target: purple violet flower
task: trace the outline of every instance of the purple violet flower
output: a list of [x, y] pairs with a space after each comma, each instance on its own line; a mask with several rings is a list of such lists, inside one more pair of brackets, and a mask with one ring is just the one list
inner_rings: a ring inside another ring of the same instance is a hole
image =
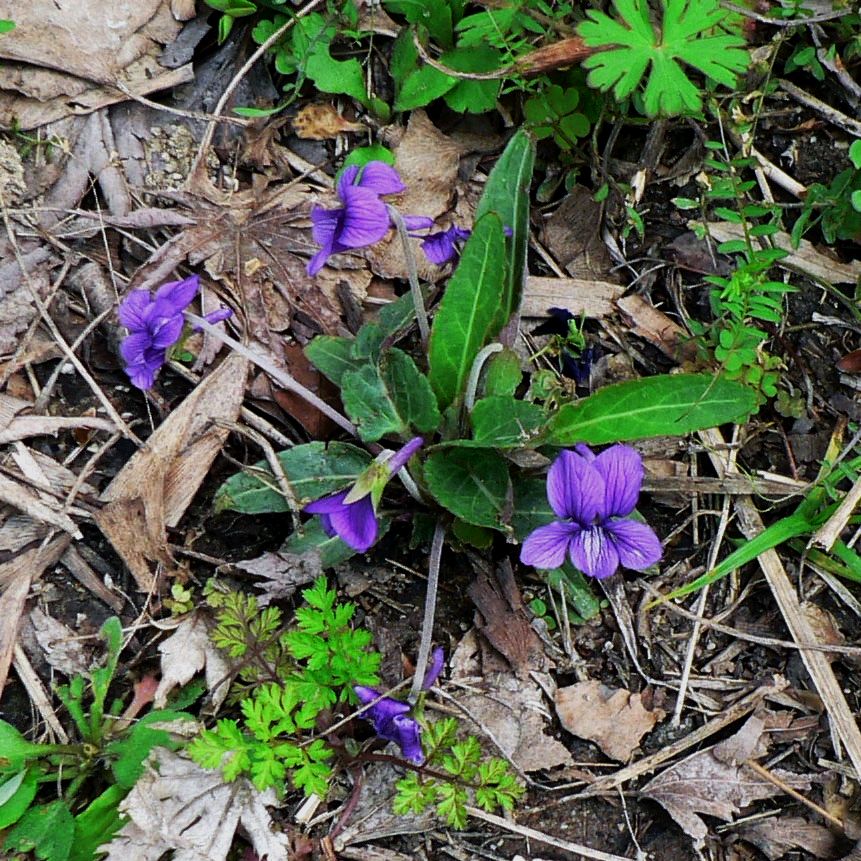
[[371, 161], [362, 168], [353, 164], [344, 169], [337, 183], [337, 194], [343, 206], [335, 209], [327, 209], [315, 204], [311, 212], [313, 238], [321, 247], [319, 252], [312, 257], [307, 266], [308, 274], [313, 276], [323, 267], [330, 256], [343, 251], [372, 245], [384, 237], [390, 228], [390, 218], [386, 204], [380, 199], [381, 195], [397, 194], [406, 189], [396, 170], [382, 161]]
[[587, 446], [579, 444], [574, 451], [564, 449], [550, 467], [547, 480], [547, 498], [558, 519], [533, 531], [522, 544], [520, 559], [525, 564], [547, 570], [559, 568], [567, 557], [584, 574], [600, 579], [610, 577], [620, 565], [636, 570], [644, 570], [657, 562], [662, 554], [661, 542], [650, 526], [628, 517], [637, 505], [643, 474], [641, 456], [631, 447], [619, 444], [612, 446], [596, 456]]
[[322, 528], [329, 537], [337, 536], [356, 552], [365, 552], [376, 542], [378, 534], [378, 523], [370, 491], [358, 499], [349, 503], [345, 501], [352, 488], [327, 496], [312, 502], [304, 508], [305, 512], [320, 515]]
[[[379, 699], [362, 716], [373, 722], [376, 734], [383, 739], [396, 742], [406, 760], [420, 766], [425, 760], [421, 745], [421, 731], [418, 722], [409, 715], [411, 708], [408, 704], [388, 696], [382, 697], [381, 692], [374, 688], [363, 686], [354, 686], [354, 692], [364, 706]], [[427, 690], [434, 684], [444, 666], [444, 650], [438, 646], [432, 653], [432, 658], [422, 685], [423, 689]]]
[[[199, 276], [193, 274], [187, 278], [162, 285], [153, 296], [148, 289], [132, 290], [120, 303], [118, 311], [119, 322], [129, 330], [129, 335], [121, 342], [120, 351], [125, 364], [125, 370], [133, 385], [143, 390], [151, 388], [158, 372], [167, 359], [167, 353], [180, 338], [185, 322], [183, 313], [199, 291]], [[206, 320], [213, 323], [226, 319], [233, 313], [228, 308], [220, 308], [204, 316]]]
[[376, 512], [376, 505], [388, 480], [403, 468], [412, 456], [425, 443], [422, 437], [415, 437], [384, 461], [375, 461], [351, 488], [318, 499], [305, 506], [304, 512], [320, 515], [322, 528], [331, 537], [337, 536], [356, 552], [365, 552], [376, 542], [379, 528]]
[[442, 266], [459, 254], [458, 244], [469, 238], [471, 231], [452, 224], [448, 229], [431, 234], [421, 243], [421, 247], [429, 261], [438, 266]]

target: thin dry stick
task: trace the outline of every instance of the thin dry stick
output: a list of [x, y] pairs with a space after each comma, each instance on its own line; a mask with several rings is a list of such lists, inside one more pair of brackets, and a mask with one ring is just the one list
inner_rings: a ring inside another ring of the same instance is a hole
[[430, 331], [429, 321], [420, 284], [419, 284], [417, 267], [407, 228], [401, 215], [395, 207], [388, 205], [387, 210], [401, 241], [407, 266], [409, 284], [422, 344], [427, 347]]
[[57, 740], [64, 744], [69, 743], [69, 738], [57, 717], [56, 713], [51, 704], [51, 700], [41, 680], [33, 668], [26, 654], [20, 644], [16, 642], [13, 653], [13, 665], [33, 704], [42, 716], [45, 723], [54, 734]]
[[218, 120], [231, 96], [242, 80], [257, 61], [264, 55], [267, 50], [279, 41], [286, 32], [294, 26], [297, 20], [308, 15], [316, 8], [322, 4], [325, 0], [313, 0], [304, 7], [279, 28], [254, 51], [243, 66], [238, 71], [230, 82], [217, 103], [210, 118], [194, 161], [188, 174], [190, 178], [195, 176], [203, 163], [212, 140]]
[[824, 644], [812, 642], [802, 643], [757, 635], [701, 616], [665, 600], [665, 596], [661, 593], [651, 584], [639, 577], [636, 582], [638, 586], [650, 594], [661, 608], [695, 622], [699, 621], [701, 625], [740, 640], [758, 644], [773, 648], [784, 648], [850, 655], [856, 658], [861, 656], [861, 646], [846, 646], [835, 644]]
[[[682, 670], [677, 698], [671, 722], [672, 726], [679, 727], [696, 650], [698, 645], [702, 628], [702, 619], [709, 593], [709, 584], [701, 590], [695, 611], [697, 618], [693, 625]], [[730, 508], [730, 498], [727, 494], [724, 499], [717, 531], [709, 553], [707, 564], [707, 570], [711, 570], [715, 564], [728, 523]], [[734, 464], [737, 452], [734, 448], [725, 453], [727, 464]], [[736, 424], [733, 433], [733, 442], [737, 442], [738, 428]]]
[[861, 500], [861, 479], [860, 477], [846, 494], [838, 507], [825, 524], [816, 531], [808, 542], [808, 547], [823, 547], [826, 552], [830, 551], [842, 532], [851, 516]]
[[65, 340], [47, 309], [31, 279], [22, 255], [13, 226], [9, 217], [2, 191], [0, 189], [0, 209], [2, 213], [3, 222], [22, 275], [43, 322], [60, 348], [102, 404], [108, 415], [125, 437], [131, 440], [141, 447], [143, 443], [131, 430], [99, 386], [86, 369]]
[[[861, 731], [826, 655], [822, 652], [802, 649], [800, 653], [805, 666], [827, 711], [833, 731], [843, 744], [856, 771], [861, 775]], [[801, 607], [798, 595], [776, 551], [771, 548], [759, 555], [757, 559], [794, 641], [799, 644], [817, 642], [816, 634]], [[750, 540], [764, 531], [765, 526], [750, 497], [739, 497], [735, 502], [739, 526], [746, 538]], [[717, 428], [699, 432], [708, 447], [725, 445], [723, 438]], [[720, 475], [724, 462], [711, 454], [715, 468]]]
[[844, 830], [844, 823], [826, 810], [787, 784], [754, 760], [748, 760], [743, 764], [763, 779], [777, 787], [784, 793], [791, 796], [809, 808], [840, 829]]
[[357, 428], [342, 415], [286, 372], [278, 368], [269, 357], [235, 340], [220, 329], [203, 318], [191, 312], [185, 311], [185, 316], [194, 326], [202, 329], [262, 369], [285, 389], [293, 392], [313, 406], [354, 437], [358, 435]]
[[431, 649], [441, 560], [445, 537], [445, 527], [438, 521], [434, 533], [431, 546], [421, 638], [412, 685], [408, 699], [411, 704], [415, 703], [421, 693]]
[[725, 709], [714, 718], [688, 735], [653, 754], [601, 778], [579, 793], [559, 799], [552, 803], [557, 804], [572, 800], [603, 794], [614, 790], [624, 783], [654, 770], [665, 762], [676, 757], [692, 747], [700, 744], [737, 720], [751, 712], [768, 696], [784, 690], [787, 686], [786, 680], [778, 676], [771, 685], [761, 686]]
[[215, 424], [231, 431], [241, 436], [245, 436], [253, 441], [264, 453], [266, 460], [278, 486], [280, 492], [286, 501], [291, 516], [293, 531], [297, 533], [301, 532], [301, 522], [299, 516], [300, 506], [293, 489], [271, 444], [264, 436], [253, 429], [225, 419], [216, 419]]
[[498, 816], [486, 812], [478, 808], [467, 806], [466, 811], [472, 817], [486, 822], [506, 831], [562, 850], [595, 861], [631, 861], [627, 857], [603, 852], [583, 845], [570, 842], [539, 831], [535, 829], [520, 825]]

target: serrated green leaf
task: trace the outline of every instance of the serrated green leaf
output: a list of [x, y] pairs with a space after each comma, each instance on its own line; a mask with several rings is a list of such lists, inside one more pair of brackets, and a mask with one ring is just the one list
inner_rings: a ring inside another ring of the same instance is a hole
[[488, 213], [478, 220], [472, 233], [465, 245], [458, 266], [449, 282], [432, 326], [429, 348], [429, 379], [441, 408], [447, 407], [461, 396], [474, 360], [479, 351], [501, 328], [502, 306], [507, 307], [505, 292], [505, 246], [501, 219], [494, 213]]
[[435, 451], [427, 459], [424, 465], [424, 477], [429, 490], [439, 504], [463, 520], [474, 525], [500, 529], [500, 516], [505, 506], [509, 484], [508, 468], [505, 460], [494, 452], [482, 450], [451, 449]]
[[75, 816], [73, 845], [67, 861], [93, 861], [98, 847], [108, 842], [121, 827], [125, 819], [118, 813], [118, 805], [127, 793], [115, 785], [112, 785], [89, 804], [87, 808]]
[[[444, 94], [445, 103], [453, 110], [460, 113], [484, 113], [495, 108], [502, 80], [479, 80], [462, 78], [456, 80], [457, 84]], [[459, 47], [442, 55], [439, 60], [443, 65], [456, 71], [483, 73], [497, 70], [502, 63], [499, 51], [488, 45], [470, 47]]]
[[509, 395], [513, 396], [521, 383], [523, 376], [520, 359], [516, 352], [509, 348], [505, 348], [491, 357], [486, 364], [483, 385], [483, 393], [485, 397]]
[[393, 109], [398, 112], [406, 111], [425, 106], [436, 99], [442, 96], [457, 85], [457, 79], [445, 74], [430, 66], [426, 65], [418, 67], [407, 75], [402, 84], [395, 100]]
[[607, 386], [589, 397], [563, 406], [549, 422], [548, 441], [551, 445], [568, 446], [578, 443], [601, 444], [667, 435], [680, 435], [742, 419], [756, 409], [756, 393], [740, 383], [704, 374], [682, 374], [651, 377]]
[[318, 335], [307, 344], [303, 351], [305, 355], [320, 372], [337, 385], [341, 387], [343, 375], [349, 371], [357, 370], [365, 363], [353, 356], [354, 339], [338, 336]]
[[612, 89], [616, 99], [621, 101], [631, 95], [650, 69], [643, 96], [647, 116], [699, 111], [702, 106], [701, 92], [685, 74], [680, 62], [693, 67], [724, 86], [734, 87], [737, 75], [746, 69], [750, 59], [741, 35], [713, 32], [725, 17], [716, 0], [662, 0], [663, 12], [659, 27], [652, 27], [646, 0], [612, 0], [620, 20], [616, 20], [597, 10], [587, 10], [587, 20], [579, 25], [578, 32], [587, 46], [602, 49], [583, 61], [583, 67], [589, 69], [588, 84], [605, 92]]
[[51, 803], [35, 807], [29, 810], [9, 834], [4, 844], [4, 851], [33, 852], [37, 858], [47, 861], [68, 861], [74, 837], [74, 820], [65, 802], [60, 799]]
[[400, 349], [392, 348], [384, 353], [379, 371], [399, 414], [406, 425], [421, 433], [431, 432], [438, 428], [442, 420], [433, 391], [427, 377], [422, 374], [411, 357]]
[[345, 373], [342, 379], [342, 388], [341, 395], [345, 410], [356, 426], [360, 437], [367, 442], [377, 441], [385, 436], [401, 436], [407, 434], [408, 426], [400, 414], [392, 396], [381, 376], [380, 369], [370, 364], [366, 364], [357, 370]]
[[500, 448], [509, 448], [522, 446], [540, 431], [544, 423], [544, 412], [537, 404], [517, 399], [509, 395], [487, 397], [476, 402], [470, 417], [474, 440], [489, 446]]
[[[372, 461], [368, 453], [353, 445], [337, 442], [327, 444], [317, 441], [280, 452], [277, 457], [299, 504], [336, 492], [353, 483]], [[216, 492], [214, 506], [216, 511], [233, 510], [248, 514], [289, 512], [288, 502], [281, 493], [268, 465], [264, 460], [253, 466], [253, 472], [240, 472], [228, 479]]]
[[501, 330], [515, 312], [519, 311], [526, 274], [526, 262], [529, 237], [529, 219], [530, 191], [536, 151], [535, 142], [527, 131], [521, 129], [511, 139], [489, 175], [485, 188], [476, 210], [476, 221], [480, 221], [487, 213], [496, 213], [510, 233], [505, 239], [506, 264], [499, 310], [492, 328], [495, 332]]

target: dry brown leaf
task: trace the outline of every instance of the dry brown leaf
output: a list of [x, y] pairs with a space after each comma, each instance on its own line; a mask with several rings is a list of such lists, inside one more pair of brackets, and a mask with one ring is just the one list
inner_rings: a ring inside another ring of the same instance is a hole
[[77, 526], [60, 508], [60, 503], [50, 497], [44, 497], [44, 501], [30, 488], [4, 476], [0, 476], [0, 501], [4, 502], [23, 512], [36, 521], [44, 523], [67, 532], [74, 537], [81, 539], [82, 535]]
[[117, 0], [106, 7], [102, 0], [78, 0], [73, 13], [51, 0], [32, 0], [25, 4], [11, 0], [0, 0], [0, 18], [14, 19], [16, 26], [0, 44], [0, 57], [12, 62], [0, 63], [0, 88], [20, 94], [5, 98], [0, 109], [0, 124], [7, 126], [14, 120], [21, 129], [29, 129], [71, 114], [94, 109], [126, 98], [116, 84], [141, 94], [189, 80], [193, 73], [189, 65], [182, 70], [165, 70], [156, 59], [163, 45], [174, 40], [181, 26], [172, 13], [168, 0]]
[[624, 762], [628, 761], [644, 735], [652, 730], [656, 724], [667, 715], [661, 708], [647, 709], [643, 704], [643, 696], [623, 689], [611, 689], [594, 679], [558, 689], [555, 696], [557, 714], [564, 728], [576, 736], [595, 742], [609, 758]]
[[147, 764], [147, 769], [121, 804], [120, 809], [130, 819], [110, 842], [100, 849], [107, 852], [106, 861], [156, 861], [172, 849], [172, 861], [225, 861], [232, 846], [237, 829], [241, 826], [258, 856], [269, 861], [288, 861], [288, 839], [275, 828], [267, 808], [278, 804], [274, 791], [259, 792], [244, 778], [225, 784], [220, 771], [205, 769], [164, 748], [155, 748]]
[[[548, 733], [551, 717], [546, 705], [543, 691], [531, 677], [524, 680], [505, 672], [490, 672], [480, 667], [481, 647], [477, 633], [474, 629], [466, 634], [456, 648], [450, 663], [453, 679], [469, 683], [469, 691], [458, 695], [455, 700], [476, 722], [467, 721], [471, 731], [480, 736], [488, 734], [522, 771], [528, 772], [572, 765], [573, 761], [566, 747]], [[553, 683], [546, 674], [542, 676], [551, 688]]]
[[[702, 849], [709, 829], [700, 814], [705, 814], [729, 822], [743, 809], [755, 801], [781, 795], [781, 789], [744, 765], [747, 760], [765, 755], [769, 744], [767, 724], [792, 721], [790, 714], [765, 712], [752, 715], [737, 733], [719, 744], [697, 752], [667, 769], [644, 786], [641, 795], [659, 802], [684, 831], [693, 838], [696, 846]], [[788, 786], [801, 790], [810, 789], [810, 779], [781, 769], [774, 769], [771, 773]]]
[[375, 840], [383, 840], [402, 834], [420, 834], [434, 829], [440, 824], [433, 807], [421, 814], [395, 814], [392, 808], [396, 782], [403, 773], [391, 763], [373, 762], [367, 765], [363, 772], [361, 792], [356, 809], [350, 817], [346, 828], [340, 832], [334, 842], [335, 851], [339, 852], [348, 845]]
[[504, 656], [518, 677], [526, 679], [531, 671], [547, 669], [548, 663], [541, 640], [533, 629], [524, 610], [521, 596], [513, 577], [511, 566], [503, 564], [491, 575], [489, 571], [480, 571], [468, 588], [468, 593], [478, 612], [477, 628], [484, 635], [494, 648]]
[[162, 676], [154, 695], [154, 708], [164, 708], [168, 694], [176, 687], [186, 685], [199, 670], [204, 669], [207, 686], [215, 711], [222, 704], [229, 690], [230, 669], [222, 654], [211, 641], [206, 621], [202, 614], [193, 613], [181, 621], [171, 635], [159, 644], [158, 650], [161, 654], [161, 670]]
[[827, 861], [838, 858], [841, 854], [841, 840], [825, 826], [812, 823], [800, 817], [779, 816], [769, 819], [752, 822], [739, 827], [738, 834], [742, 839], [754, 845], [771, 861], [777, 861], [790, 851], [796, 849], [801, 849], [820, 861]]
[[166, 553], [165, 528], [176, 526], [205, 478], [229, 431], [214, 425], [214, 419], [236, 420], [242, 404], [248, 363], [242, 356], [232, 355], [201, 382], [150, 437], [145, 448], [137, 452], [103, 492], [102, 499], [107, 503], [96, 516], [97, 523], [129, 566], [141, 590], [148, 591], [154, 584], [146, 560], [165, 562]]
[[280, 552], [267, 552], [256, 558], [234, 563], [236, 568], [266, 581], [255, 585], [263, 591], [258, 600], [259, 606], [266, 606], [274, 600], [283, 600], [292, 597], [297, 588], [313, 582], [322, 572], [322, 566], [319, 554], [313, 550], [303, 554], [296, 554]]
[[578, 186], [571, 190], [543, 225], [542, 238], [544, 245], [562, 269], [566, 270], [569, 275], [587, 280], [614, 281], [618, 279], [612, 274], [613, 264], [601, 235], [601, 205], [593, 200], [592, 193], [586, 188]]
[[65, 535], [55, 539], [46, 546], [29, 550], [0, 565], [0, 588], [6, 588], [0, 598], [0, 697], [2, 697], [18, 634], [19, 622], [31, 584], [40, 578], [45, 568], [56, 563], [70, 542], [69, 537]]
[[43, 651], [44, 657], [48, 664], [67, 676], [87, 673], [90, 668], [91, 660], [75, 632], [65, 624], [43, 612], [40, 608], [35, 607], [30, 611], [29, 618], [36, 640]]
[[333, 105], [329, 103], [311, 103], [299, 109], [292, 120], [293, 129], [299, 138], [317, 140], [327, 140], [336, 138], [341, 134], [349, 132], [360, 133], [367, 132], [367, 128], [364, 124], [350, 121], [341, 116]]

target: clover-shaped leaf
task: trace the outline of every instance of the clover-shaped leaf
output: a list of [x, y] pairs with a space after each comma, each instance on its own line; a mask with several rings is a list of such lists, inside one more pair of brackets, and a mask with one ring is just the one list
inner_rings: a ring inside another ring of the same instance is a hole
[[701, 91], [687, 76], [681, 64], [692, 66], [714, 80], [728, 87], [735, 87], [735, 76], [748, 66], [749, 55], [740, 36], [714, 30], [725, 17], [716, 0], [661, 0], [663, 14], [659, 26], [650, 20], [648, 4], [643, 0], [612, 0], [620, 19], [616, 20], [599, 11], [590, 10], [577, 30], [587, 46], [602, 49], [585, 60], [582, 65], [589, 70], [588, 85], [604, 91], [612, 90], [618, 100], [624, 99], [634, 91], [649, 71], [643, 96], [646, 113], [651, 116], [662, 114], [668, 115], [700, 111], [702, 104]]

